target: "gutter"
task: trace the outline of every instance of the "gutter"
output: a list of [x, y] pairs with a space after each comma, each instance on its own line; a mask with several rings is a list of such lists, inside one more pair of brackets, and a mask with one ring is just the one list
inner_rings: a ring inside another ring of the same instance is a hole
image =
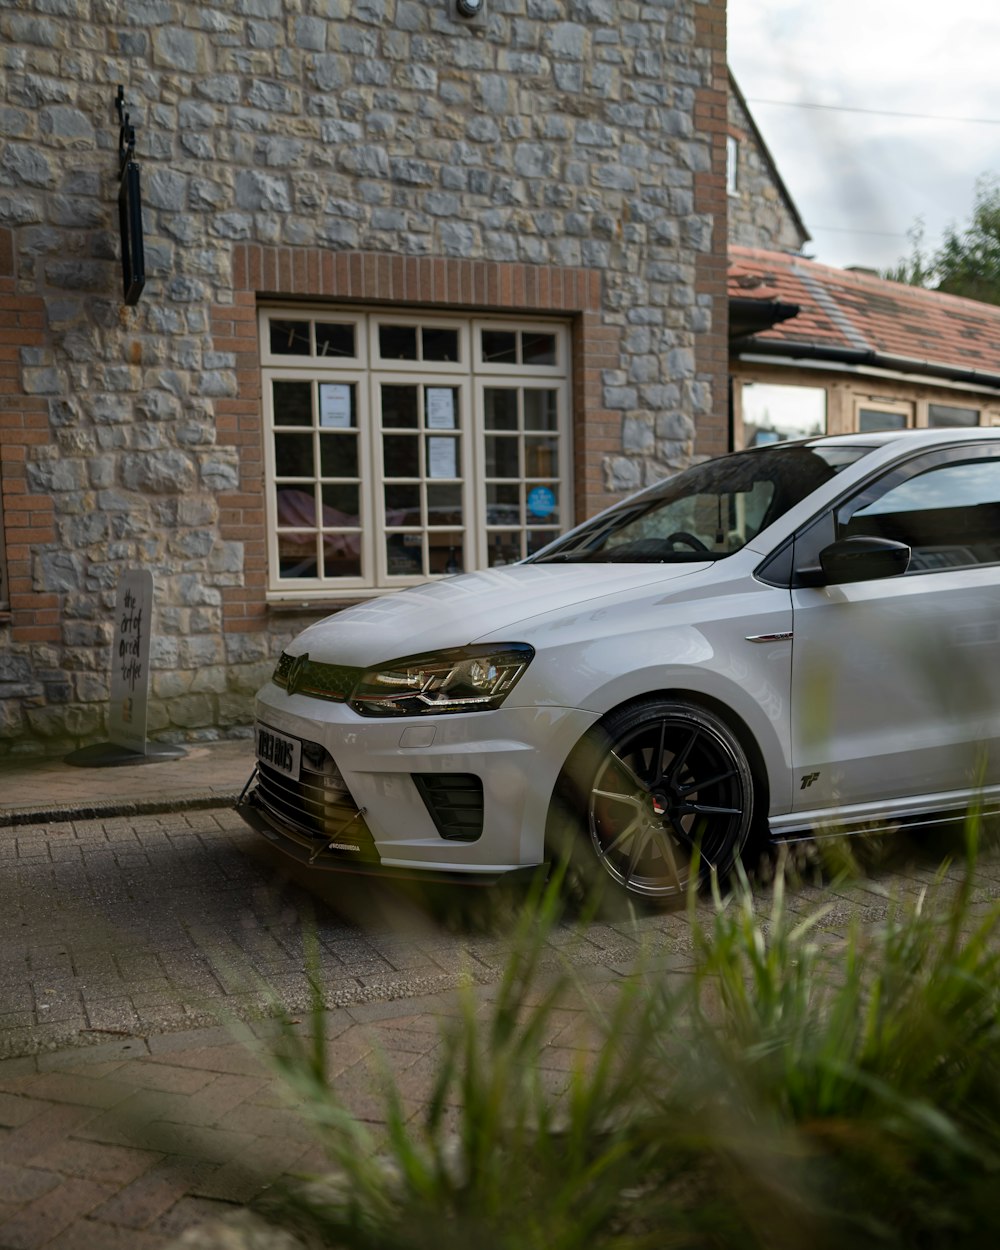
[[989, 388], [1000, 391], [1000, 373], [957, 367], [924, 360], [881, 353], [873, 349], [848, 348], [784, 341], [755, 340], [746, 345], [756, 355], [804, 360], [832, 362], [940, 378]]

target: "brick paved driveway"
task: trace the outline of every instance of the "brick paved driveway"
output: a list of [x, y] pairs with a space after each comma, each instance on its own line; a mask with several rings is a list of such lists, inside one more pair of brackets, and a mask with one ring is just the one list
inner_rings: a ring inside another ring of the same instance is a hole
[[[129, 1035], [136, 1037], [219, 1022], [219, 1012], [246, 1020], [267, 1011], [274, 998], [295, 1012], [308, 1002], [303, 962], [303, 925], [314, 923], [320, 949], [322, 990], [328, 1006], [396, 998], [454, 986], [464, 973], [484, 982], [496, 977], [503, 957], [503, 928], [518, 894], [472, 887], [439, 887], [433, 891], [353, 876], [310, 878], [308, 871], [286, 861], [230, 811], [219, 811], [77, 822], [0, 830], [0, 1058]], [[625, 961], [636, 945], [629, 928], [592, 927], [582, 961]], [[660, 919], [663, 942], [684, 942], [684, 923], [678, 916]]]
[[[265, 1186], [293, 1172], [322, 1170], [323, 1163], [300, 1117], [259, 1058], [219, 1023], [219, 1015], [250, 1021], [252, 1031], [264, 1040], [275, 1029], [265, 1012], [276, 999], [294, 1014], [306, 1006], [302, 926], [312, 915], [319, 947], [327, 1035], [338, 1092], [357, 1115], [378, 1127], [384, 1116], [370, 1055], [377, 1047], [395, 1072], [414, 1115], [426, 1097], [438, 1045], [439, 1016], [456, 1009], [449, 989], [467, 972], [488, 1000], [500, 971], [516, 896], [468, 889], [425, 893], [348, 877], [330, 879], [318, 890], [288, 874], [283, 860], [227, 810], [183, 815], [112, 819], [0, 830], [0, 1048], [0, 1176], [0, 1250], [159, 1250], [185, 1227], [250, 1200]], [[653, 914], [632, 925], [593, 924], [576, 940], [572, 957], [595, 978], [613, 981], [629, 972], [639, 942], [651, 944], [680, 975], [689, 964], [686, 917]], [[789, 906], [804, 913], [831, 902], [816, 940], [840, 943], [849, 922], [876, 923], [886, 914], [888, 892], [916, 892], [934, 877], [934, 863], [924, 859], [881, 879], [795, 891]], [[541, 1062], [557, 1074], [572, 1064], [577, 1036], [569, 1019], [550, 1040]], [[1000, 895], [1000, 859], [981, 861], [980, 899]], [[552, 935], [554, 947], [574, 940], [567, 929]]]

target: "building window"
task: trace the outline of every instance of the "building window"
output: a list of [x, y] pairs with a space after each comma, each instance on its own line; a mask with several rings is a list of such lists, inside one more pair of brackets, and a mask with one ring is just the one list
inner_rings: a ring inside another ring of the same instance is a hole
[[973, 427], [980, 425], [980, 414], [978, 409], [930, 403], [928, 407], [928, 427]]
[[744, 382], [741, 388], [742, 446], [749, 447], [796, 439], [826, 434], [826, 388], [766, 383]]
[[727, 135], [726, 144], [726, 184], [728, 194], [734, 196], [739, 194], [738, 166], [739, 152], [739, 142], [733, 135]]
[[904, 408], [870, 404], [857, 406], [857, 429], [863, 433], [906, 429], [910, 424], [909, 407]]
[[442, 317], [417, 313], [262, 310], [260, 320], [264, 397], [270, 594], [276, 597], [347, 597], [414, 584], [432, 577], [513, 562], [539, 549], [570, 525], [569, 336], [565, 323]]

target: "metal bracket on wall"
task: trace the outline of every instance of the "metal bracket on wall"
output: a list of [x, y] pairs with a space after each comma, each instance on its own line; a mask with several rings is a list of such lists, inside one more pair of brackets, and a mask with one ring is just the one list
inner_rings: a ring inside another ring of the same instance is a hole
[[115, 104], [119, 119], [120, 126], [119, 133], [119, 176], [122, 174], [128, 161], [132, 160], [134, 154], [135, 140], [135, 133], [134, 128], [130, 123], [130, 115], [125, 110], [124, 88], [120, 84], [117, 89]]

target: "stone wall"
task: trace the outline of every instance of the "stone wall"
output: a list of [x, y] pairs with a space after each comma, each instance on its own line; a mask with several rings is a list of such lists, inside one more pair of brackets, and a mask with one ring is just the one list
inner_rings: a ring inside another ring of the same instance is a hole
[[[151, 731], [161, 738], [210, 737], [246, 726], [250, 694], [270, 671], [273, 654], [305, 618], [278, 614], [264, 604], [260, 405], [253, 308], [260, 296], [415, 302], [441, 308], [559, 313], [573, 320], [577, 516], [726, 443], [725, 180], [725, 0], [489, 0], [485, 24], [456, 21], [449, 0], [25, 0], [0, 12], [0, 377], [0, 469], [11, 601], [0, 605], [0, 753], [60, 749], [100, 737], [105, 729], [112, 609], [120, 571], [138, 564], [154, 571], [157, 605]], [[117, 230], [117, 119], [112, 102], [120, 82], [135, 129], [143, 184], [147, 285], [137, 307], [122, 306]]]
[[736, 89], [730, 92], [728, 107], [729, 133], [738, 140], [737, 192], [729, 196], [728, 217], [728, 241], [732, 244], [792, 252], [799, 252], [810, 239], [773, 164], [765, 146]]

